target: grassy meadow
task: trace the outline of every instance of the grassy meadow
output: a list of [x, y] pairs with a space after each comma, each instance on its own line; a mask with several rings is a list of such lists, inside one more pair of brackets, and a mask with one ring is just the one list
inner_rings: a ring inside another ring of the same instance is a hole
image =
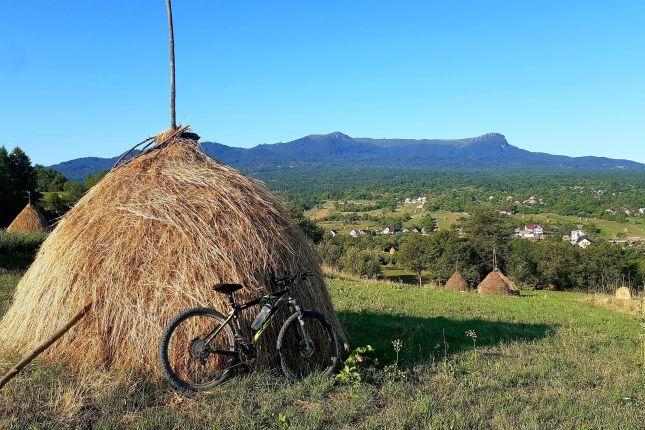
[[[527, 292], [520, 297], [478, 296], [473, 293], [450, 293], [440, 289], [336, 277], [327, 281], [337, 312], [347, 331], [353, 347], [372, 345], [375, 352], [362, 355], [355, 369], [360, 378], [350, 377], [342, 382], [316, 377], [297, 383], [288, 383], [279, 372], [264, 370], [238, 376], [209, 392], [186, 397], [176, 393], [163, 381], [142, 382], [135, 376], [116, 378], [98, 370], [94, 378], [79, 379], [67, 368], [36, 363], [0, 391], [0, 429], [37, 428], [127, 428], [150, 429], [187, 428], [229, 429], [274, 428], [315, 429], [319, 428], [398, 429], [433, 428], [502, 429], [605, 428], [637, 429], [645, 422], [645, 332], [638, 312], [636, 316], [597, 306], [585, 294], [558, 292]], [[0, 273], [0, 314], [5, 310], [20, 273]], [[1, 367], [7, 367], [16, 357], [6, 358]], [[393, 342], [402, 341], [397, 355]]]

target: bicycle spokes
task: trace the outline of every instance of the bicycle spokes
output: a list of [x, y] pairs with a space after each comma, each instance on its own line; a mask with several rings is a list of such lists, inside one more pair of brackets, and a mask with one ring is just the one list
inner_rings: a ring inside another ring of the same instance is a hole
[[222, 372], [227, 370], [235, 356], [233, 344], [226, 331], [222, 330], [207, 343], [207, 336], [212, 331], [213, 321], [206, 315], [200, 315], [188, 319], [182, 322], [173, 332], [168, 346], [168, 356], [170, 365], [177, 376], [190, 384], [203, 384], [219, 378]]

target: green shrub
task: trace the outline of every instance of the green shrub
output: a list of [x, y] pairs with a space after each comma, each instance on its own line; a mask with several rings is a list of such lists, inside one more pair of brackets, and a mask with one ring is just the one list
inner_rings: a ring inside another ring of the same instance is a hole
[[30, 235], [11, 233], [4, 231], [0, 231], [0, 268], [9, 270], [24, 269], [30, 265], [34, 258], [39, 248], [46, 236], [38, 234]]

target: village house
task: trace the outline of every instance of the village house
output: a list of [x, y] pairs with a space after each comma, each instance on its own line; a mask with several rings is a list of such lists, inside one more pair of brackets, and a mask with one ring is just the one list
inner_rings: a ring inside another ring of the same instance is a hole
[[523, 200], [523, 204], [528, 205], [533, 205], [537, 203], [539, 201], [533, 196], [530, 197], [530, 198], [524, 201]]
[[579, 240], [577, 244], [582, 248], [585, 249], [591, 244], [591, 242], [590, 240], [586, 238], [581, 238], [583, 239]]
[[332, 229], [330, 232], [330, 234], [332, 237], [336, 237], [338, 234], [338, 232], [337, 231]]
[[386, 226], [382, 231], [382, 234], [394, 234], [399, 232], [400, 231], [397, 227], [393, 225], [388, 225], [390, 226]]
[[526, 224], [523, 229], [517, 229], [515, 233], [516, 236], [531, 240], [541, 240], [545, 237], [543, 228], [538, 224]]
[[504, 215], [511, 216], [513, 213], [512, 209], [506, 208], [501, 208], [499, 211], [499, 213]]
[[409, 198], [409, 197], [404, 200], [404, 204], [417, 204], [417, 203], [422, 205], [426, 203], [427, 201], [427, 197], [423, 196], [421, 196], [417, 198]]
[[579, 240], [581, 240], [586, 234], [584, 231], [580, 230], [572, 230], [569, 236], [570, 238], [570, 243], [573, 244], [577, 244]]
[[350, 236], [353, 237], [358, 237], [359, 234], [357, 230], [352, 229], [349, 233]]

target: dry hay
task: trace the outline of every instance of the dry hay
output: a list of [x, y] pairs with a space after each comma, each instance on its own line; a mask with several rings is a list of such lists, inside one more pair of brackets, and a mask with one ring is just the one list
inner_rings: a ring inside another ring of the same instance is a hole
[[450, 291], [463, 292], [469, 290], [469, 285], [467, 281], [463, 277], [460, 272], [456, 271], [448, 280], [445, 285], [444, 289]]
[[[206, 156], [191, 139], [174, 138], [165, 145], [160, 145], [111, 171], [64, 216], [43, 244], [35, 260], [18, 285], [12, 305], [0, 323], [0, 349], [11, 347], [23, 353], [50, 336], [90, 299], [95, 303], [89, 314], [43, 355], [46, 360], [67, 363], [83, 373], [95, 366], [138, 371], [150, 375], [159, 373], [156, 352], [164, 328], [172, 317], [191, 306], [211, 306], [223, 313], [229, 309], [225, 296], [211, 290], [212, 285], [221, 282], [241, 283], [246, 287], [234, 294], [238, 302], [250, 300], [268, 292], [265, 281], [269, 274], [281, 269], [294, 273], [305, 271], [315, 274], [295, 288], [294, 294], [303, 308], [322, 311], [341, 336], [342, 331], [323, 281], [316, 253], [298, 228], [285, 216], [280, 204], [262, 184]], [[275, 343], [281, 322], [275, 320], [258, 345], [258, 365], [275, 364]], [[258, 308], [242, 312], [242, 326], [248, 327]]]
[[477, 292], [480, 294], [494, 294], [515, 295], [519, 295], [519, 290], [513, 282], [505, 276], [497, 269], [495, 269], [487, 275], [477, 287]]
[[43, 234], [47, 232], [48, 224], [45, 218], [38, 210], [38, 209], [29, 203], [25, 207], [16, 217], [7, 228], [7, 231], [12, 233], [27, 234]]
[[632, 296], [631, 292], [629, 288], [624, 286], [618, 288], [615, 293], [616, 298], [620, 300], [631, 300]]

